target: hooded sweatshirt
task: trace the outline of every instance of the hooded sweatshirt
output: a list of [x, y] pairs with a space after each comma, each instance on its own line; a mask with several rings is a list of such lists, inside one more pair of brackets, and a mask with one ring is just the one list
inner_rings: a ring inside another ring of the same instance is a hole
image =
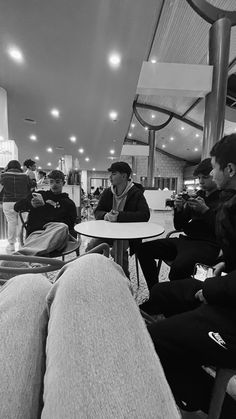
[[128, 192], [134, 185], [132, 181], [129, 181], [124, 191], [119, 195], [117, 195], [116, 188], [116, 187], [111, 186], [111, 190], [113, 194], [113, 202], [112, 209], [116, 211], [120, 211], [124, 209], [125, 204]]

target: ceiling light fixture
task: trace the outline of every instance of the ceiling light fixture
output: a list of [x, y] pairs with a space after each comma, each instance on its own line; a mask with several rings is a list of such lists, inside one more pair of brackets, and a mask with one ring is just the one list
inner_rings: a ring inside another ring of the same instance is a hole
[[174, 139], [174, 137], [170, 137], [170, 140], [173, 141]]
[[198, 148], [194, 148], [194, 151], [197, 152], [198, 150]]
[[92, 171], [96, 171], [96, 168], [92, 168]]
[[50, 112], [53, 117], [58, 118], [59, 118], [60, 114], [59, 110], [55, 108], [52, 108]]
[[110, 152], [110, 154], [115, 154], [115, 150], [113, 149], [111, 149]]
[[196, 139], [197, 138], [201, 135], [197, 133], [195, 135]]
[[71, 142], [76, 142], [77, 139], [76, 136], [71, 136], [70, 139]]
[[154, 64], [158, 61], [154, 58], [152, 58], [151, 61], [152, 64]]
[[12, 46], [8, 48], [7, 52], [10, 57], [16, 62], [21, 64], [22, 63], [24, 62], [24, 58], [22, 52], [16, 47]]
[[151, 114], [151, 118], [153, 119], [157, 116], [155, 114]]
[[148, 128], [146, 125], [144, 128], [147, 132]]
[[40, 166], [38, 166], [38, 169], [41, 170], [43, 168]]
[[86, 157], [85, 160], [87, 162], [91, 161], [90, 160], [89, 157]]
[[109, 63], [112, 68], [117, 68], [119, 67], [121, 62], [121, 58], [120, 54], [119, 54], [115, 52], [114, 52], [110, 54], [108, 58]]
[[48, 162], [47, 165], [50, 166], [51, 166], [51, 162]]
[[79, 147], [78, 152], [82, 154], [83, 152], [84, 154], [84, 149], [82, 148], [80, 148]]
[[130, 133], [129, 131], [128, 136], [131, 137], [132, 135], [131, 131]]
[[134, 128], [135, 126], [135, 124], [133, 122], [131, 125], [131, 128]]
[[33, 134], [32, 135], [31, 134], [29, 138], [31, 139], [29, 140], [36, 141], [37, 140], [37, 136]]
[[35, 160], [39, 160], [39, 156], [35, 156], [34, 158]]
[[166, 148], [166, 145], [164, 144], [163, 143], [162, 148]]
[[50, 147], [48, 147], [47, 150], [47, 152], [51, 152], [50, 153], [54, 150]]
[[181, 127], [182, 132], [185, 128], [184, 126], [181, 126]]
[[118, 116], [118, 113], [115, 111], [110, 111], [109, 116], [111, 120], [116, 121]]

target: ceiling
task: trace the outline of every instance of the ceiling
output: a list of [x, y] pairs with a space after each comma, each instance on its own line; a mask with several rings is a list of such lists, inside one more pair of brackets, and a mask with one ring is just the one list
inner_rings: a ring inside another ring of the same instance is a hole
[[[119, 158], [124, 140], [148, 142], [148, 133], [133, 116], [132, 105], [143, 60], [155, 59], [161, 62], [169, 62], [203, 64], [207, 63], [208, 34], [210, 25], [201, 19], [191, 8], [185, 0], [54, 0], [47, 1], [35, 0], [0, 0], [0, 86], [7, 90], [8, 98], [8, 110], [9, 138], [15, 140], [18, 146], [20, 160], [38, 157], [38, 165], [45, 169], [57, 166], [60, 157], [67, 154], [79, 159], [79, 168], [85, 169], [105, 170], [110, 164], [110, 158]], [[201, 152], [202, 130], [183, 123], [174, 118], [168, 126], [157, 133], [157, 145], [162, 151], [191, 162], [199, 160]], [[197, 99], [190, 98], [151, 96], [137, 96], [138, 102], [171, 110], [182, 116]], [[203, 126], [204, 112], [204, 99], [185, 116]], [[147, 109], [139, 111], [143, 118], [152, 123], [163, 123], [168, 116]], [[22, 63], [17, 63], [9, 57], [7, 51], [10, 46], [15, 46], [21, 50], [24, 58]], [[214, 5], [229, 10], [236, 10], [235, 0], [210, 0]], [[231, 31], [230, 63], [236, 59], [236, 26]], [[121, 65], [115, 69], [109, 65], [108, 58], [111, 52], [118, 52], [121, 56]], [[226, 121], [225, 130], [229, 132], [236, 128], [236, 124]], [[60, 112], [60, 118], [54, 118], [50, 113], [51, 108], [57, 108]], [[111, 110], [117, 111], [118, 115], [115, 122], [108, 117]], [[31, 140], [30, 135], [35, 135], [38, 140]], [[26, 118], [32, 119], [34, 123], [25, 122]], [[76, 137], [75, 143], [70, 140], [70, 136]], [[236, 66], [232, 66], [231, 72], [236, 71]], [[81, 147], [84, 151], [83, 155], [78, 151]], [[46, 151], [51, 146], [52, 152]]]

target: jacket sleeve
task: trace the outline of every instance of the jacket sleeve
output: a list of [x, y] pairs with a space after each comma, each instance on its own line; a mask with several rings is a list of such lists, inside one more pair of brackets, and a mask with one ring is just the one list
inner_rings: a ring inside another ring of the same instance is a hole
[[120, 211], [118, 215], [117, 221], [120, 222], [145, 222], [149, 220], [150, 216], [150, 211], [146, 200], [142, 193], [140, 192], [137, 202], [136, 210], [134, 211]]
[[96, 220], [103, 220], [106, 213], [109, 212], [112, 208], [112, 195], [110, 198], [108, 190], [105, 190], [102, 194], [100, 198], [97, 206], [94, 211], [94, 215]]
[[185, 207], [181, 211], [177, 211], [177, 209], [174, 209], [174, 217], [173, 221], [175, 229], [178, 230], [184, 230], [185, 227], [191, 218], [191, 213], [189, 209]]
[[70, 200], [69, 207], [68, 205], [68, 210], [67, 225], [68, 223], [69, 230], [73, 230], [76, 222], [77, 214], [76, 207], [73, 201]]
[[26, 198], [16, 202], [14, 206], [14, 210], [17, 212], [23, 211], [27, 211], [31, 209], [32, 209], [31, 201], [32, 197], [32, 194], [31, 194]]
[[231, 307], [235, 307], [236, 295], [236, 270], [225, 276], [219, 276], [211, 278], [206, 279], [203, 283], [203, 294], [209, 304], [216, 305]]

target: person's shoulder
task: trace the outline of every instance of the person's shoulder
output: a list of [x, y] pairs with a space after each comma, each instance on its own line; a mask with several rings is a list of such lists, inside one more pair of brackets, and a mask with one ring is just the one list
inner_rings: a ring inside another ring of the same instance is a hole
[[134, 182], [132, 186], [128, 192], [131, 195], [135, 195], [133, 194], [143, 196], [145, 190], [143, 186], [141, 184], [137, 183]]

